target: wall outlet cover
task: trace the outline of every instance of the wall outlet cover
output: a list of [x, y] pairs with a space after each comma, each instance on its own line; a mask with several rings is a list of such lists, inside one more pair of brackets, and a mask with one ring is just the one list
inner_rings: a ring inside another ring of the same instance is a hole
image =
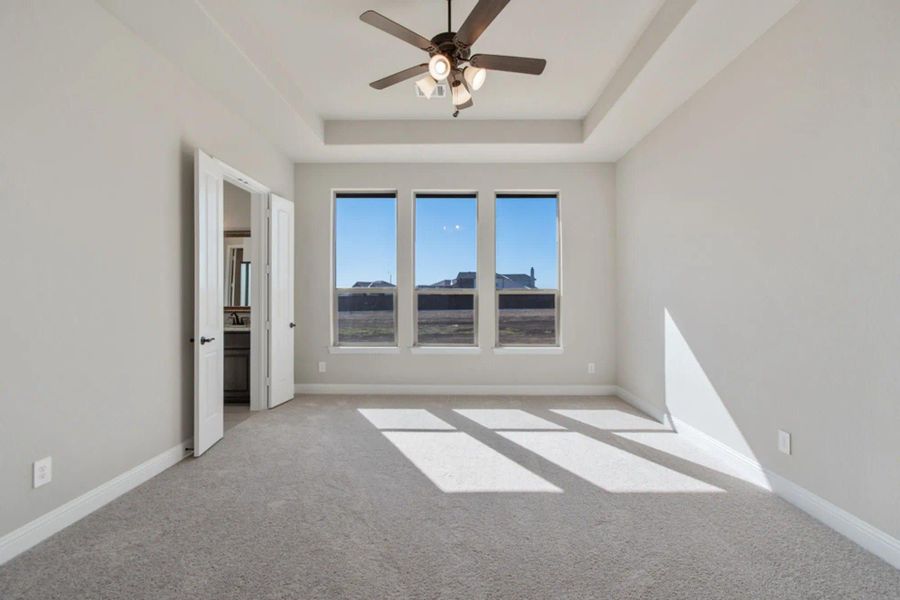
[[321, 373], [325, 373], [327, 370], [327, 365], [325, 361], [322, 361], [318, 362], [318, 372]]
[[47, 456], [33, 463], [33, 487], [37, 488], [47, 484], [52, 480], [52, 457]]
[[587, 370], [588, 374], [595, 374], [596, 372], [596, 363], [590, 361], [587, 365]]
[[791, 437], [790, 433], [782, 430], [778, 430], [778, 450], [783, 453], [789, 455], [791, 454]]

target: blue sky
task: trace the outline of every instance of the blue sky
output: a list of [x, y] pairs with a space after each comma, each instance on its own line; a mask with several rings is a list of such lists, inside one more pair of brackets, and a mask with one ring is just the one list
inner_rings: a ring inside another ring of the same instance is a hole
[[553, 289], [557, 287], [557, 197], [508, 197], [497, 199], [495, 218], [496, 222], [496, 269], [498, 273], [508, 274], [529, 273], [530, 268], [535, 268], [536, 286], [540, 288]]
[[385, 280], [396, 284], [396, 202], [394, 198], [337, 198], [335, 216], [336, 286], [349, 288], [357, 281]]
[[445, 279], [453, 279], [461, 271], [476, 271], [477, 235], [477, 202], [475, 198], [417, 198], [416, 203], [416, 281], [416, 285], [429, 285]]
[[[336, 251], [336, 279], [338, 287], [350, 287], [357, 281], [386, 280], [396, 284], [396, 206], [393, 198], [338, 198], [335, 211]], [[475, 199], [466, 198], [419, 198], [416, 207], [416, 285], [432, 284], [443, 279], [453, 279], [459, 271], [476, 271], [477, 208]], [[531, 266], [535, 269], [538, 287], [553, 288], [557, 287], [557, 223], [556, 198], [499, 198], [496, 207], [497, 271], [501, 273], [528, 273]]]

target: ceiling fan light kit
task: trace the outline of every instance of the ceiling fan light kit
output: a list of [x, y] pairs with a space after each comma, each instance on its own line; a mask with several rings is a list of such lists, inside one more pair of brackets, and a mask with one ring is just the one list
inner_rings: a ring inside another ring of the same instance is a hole
[[459, 108], [471, 100], [472, 96], [467, 87], [457, 80], [452, 83], [452, 103], [455, 107]]
[[483, 85], [486, 78], [487, 70], [482, 68], [471, 66], [464, 68], [463, 75], [469, 89], [473, 91], [478, 91]]
[[434, 54], [429, 61], [429, 75], [436, 81], [443, 81], [448, 77], [451, 71], [451, 64], [449, 59], [442, 54]]
[[421, 93], [426, 99], [430, 99], [438, 86], [438, 82], [428, 74], [426, 76], [416, 81], [416, 86]]
[[471, 92], [479, 90], [485, 82], [487, 70], [494, 70], [525, 74], [540, 75], [546, 66], [546, 60], [533, 58], [483, 54], [471, 55], [471, 47], [511, 0], [479, 0], [458, 31], [452, 31], [452, 0], [448, 0], [448, 31], [440, 33], [429, 39], [414, 32], [372, 10], [365, 11], [359, 19], [428, 53], [429, 59], [427, 63], [417, 65], [371, 83], [374, 89], [383, 89], [427, 72], [427, 76], [416, 81], [416, 87], [426, 98], [430, 98], [439, 82], [449, 80], [453, 105], [456, 109], [452, 116], [457, 117], [460, 110], [471, 107], [473, 103]]

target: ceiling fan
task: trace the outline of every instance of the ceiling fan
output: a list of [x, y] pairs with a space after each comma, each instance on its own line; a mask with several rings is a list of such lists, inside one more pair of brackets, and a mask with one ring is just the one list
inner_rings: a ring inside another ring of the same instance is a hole
[[428, 53], [428, 62], [417, 65], [370, 83], [371, 87], [380, 90], [424, 73], [428, 74], [417, 81], [416, 86], [429, 99], [439, 83], [445, 80], [449, 81], [452, 102], [456, 109], [452, 116], [458, 117], [459, 111], [473, 106], [472, 93], [483, 85], [488, 70], [493, 70], [535, 75], [541, 75], [546, 65], [546, 60], [542, 59], [486, 54], [470, 55], [471, 47], [511, 0], [480, 0], [457, 32], [452, 31], [451, 0], [447, 0], [448, 27], [446, 32], [439, 33], [429, 40], [372, 10], [367, 11], [360, 15], [360, 20], [400, 39]]

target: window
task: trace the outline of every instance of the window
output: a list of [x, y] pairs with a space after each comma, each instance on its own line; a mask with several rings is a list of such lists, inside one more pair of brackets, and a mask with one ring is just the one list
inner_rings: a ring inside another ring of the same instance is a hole
[[477, 197], [473, 194], [417, 194], [415, 200], [415, 344], [421, 346], [473, 346], [477, 344]]
[[397, 262], [396, 239], [396, 193], [338, 193], [335, 198], [334, 215], [334, 315], [333, 332], [334, 344], [338, 346], [393, 346], [397, 345], [396, 288], [394, 281]]
[[498, 194], [496, 200], [495, 224], [496, 228], [496, 321], [498, 346], [557, 346], [559, 342], [559, 319], [558, 196], [544, 194]]

